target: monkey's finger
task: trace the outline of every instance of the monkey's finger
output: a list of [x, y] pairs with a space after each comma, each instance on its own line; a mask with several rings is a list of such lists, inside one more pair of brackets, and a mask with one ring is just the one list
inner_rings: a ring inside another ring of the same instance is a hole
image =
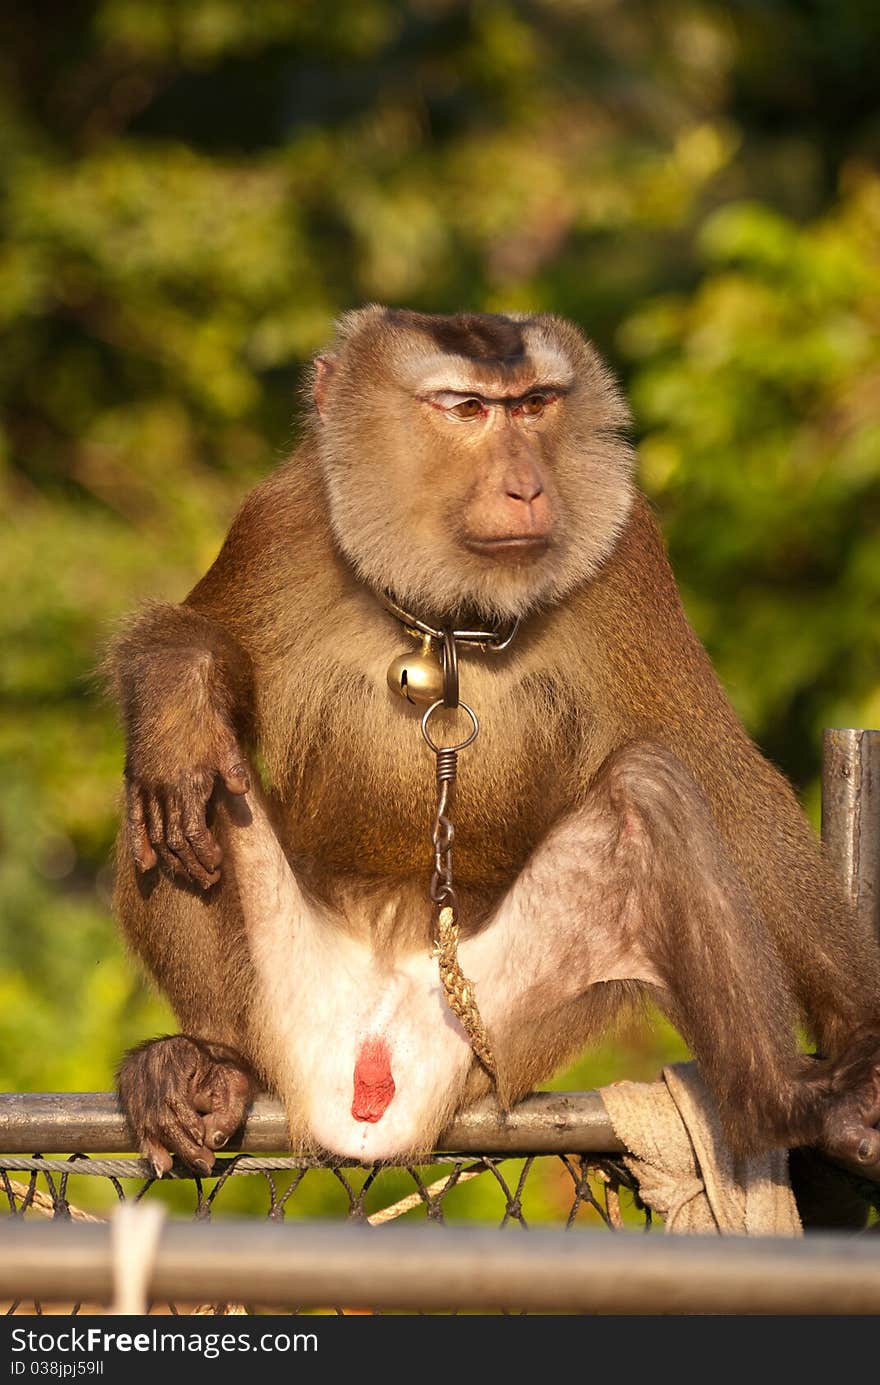
[[203, 1120], [198, 1112], [187, 1102], [173, 1092], [168, 1095], [166, 1101], [167, 1107], [189, 1139], [197, 1146], [203, 1145], [205, 1133]]
[[227, 790], [235, 795], [243, 795], [250, 791], [251, 784], [249, 772], [240, 748], [233, 737], [229, 737], [228, 741], [221, 749], [219, 757], [218, 772]]
[[172, 875], [179, 874], [181, 867], [177, 859], [167, 845], [164, 811], [161, 801], [155, 793], [148, 792], [145, 796], [146, 817], [149, 840], [154, 850], [165, 867]]
[[173, 1126], [163, 1127], [161, 1133], [162, 1141], [188, 1166], [204, 1176], [210, 1175], [215, 1160], [213, 1151], [204, 1145], [198, 1145], [188, 1139]]
[[210, 877], [210, 885], [220, 879], [219, 867], [222, 860], [222, 849], [205, 822], [204, 813], [204, 805], [186, 798], [184, 802], [182, 825], [184, 834], [192, 850]]
[[213, 1149], [221, 1148], [226, 1144], [232, 1134], [243, 1124], [251, 1093], [251, 1084], [245, 1075], [235, 1070], [215, 1070], [210, 1087], [199, 1089], [194, 1095], [194, 1104], [203, 1114], [206, 1144]]
[[234, 1105], [222, 1104], [211, 1109], [204, 1114], [205, 1138], [205, 1145], [213, 1150], [221, 1149], [243, 1122], [245, 1111]]
[[880, 1164], [880, 1131], [866, 1126], [852, 1126], [826, 1144], [826, 1152], [835, 1158], [841, 1158], [868, 1167]]
[[174, 790], [168, 790], [165, 802], [165, 831], [167, 844], [177, 861], [179, 870], [188, 876], [203, 889], [208, 889], [219, 878], [215, 872], [206, 871], [187, 839], [184, 823], [184, 808], [180, 795]]
[[866, 1128], [857, 1149], [857, 1156], [858, 1162], [866, 1166], [880, 1165], [880, 1131]]
[[836, 1121], [822, 1144], [823, 1151], [832, 1157], [866, 1166], [872, 1166], [880, 1163], [880, 1132], [859, 1120], [845, 1117]]
[[157, 856], [151, 845], [147, 831], [142, 790], [138, 784], [129, 781], [126, 788], [128, 837], [129, 848], [139, 870], [144, 873], [157, 865]]
[[158, 1136], [163, 1145], [174, 1152], [188, 1165], [204, 1175], [211, 1171], [214, 1161], [213, 1152], [205, 1145], [203, 1134], [194, 1140], [186, 1128], [191, 1121], [182, 1122], [169, 1106], [164, 1117], [159, 1126]]
[[249, 774], [244, 764], [238, 762], [219, 772], [224, 784], [228, 791], [237, 795], [244, 795], [250, 791], [251, 783]]
[[155, 1139], [147, 1137], [142, 1141], [141, 1150], [143, 1156], [151, 1165], [157, 1178], [160, 1178], [171, 1170], [173, 1162], [172, 1154], [160, 1143]]

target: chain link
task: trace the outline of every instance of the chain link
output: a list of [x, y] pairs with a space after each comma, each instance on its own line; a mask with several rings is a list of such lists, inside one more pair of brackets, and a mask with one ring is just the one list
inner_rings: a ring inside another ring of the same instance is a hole
[[466, 704], [458, 704], [470, 717], [473, 724], [471, 734], [456, 746], [448, 747], [439, 746], [430, 735], [429, 722], [432, 714], [446, 702], [439, 701], [429, 707], [422, 720], [423, 736], [436, 757], [437, 802], [432, 838], [434, 857], [434, 868], [429, 889], [430, 899], [440, 907], [449, 906], [454, 909], [457, 903], [454, 885], [453, 850], [455, 831], [451, 817], [458, 766], [458, 752], [473, 742], [480, 727], [475, 714]]
[[[434, 868], [429, 891], [431, 900], [440, 907], [446, 904], [456, 908], [456, 897], [453, 880], [453, 849], [455, 830], [446, 810], [451, 808], [451, 801], [457, 768], [457, 751], [440, 751], [437, 755], [438, 801], [432, 838], [434, 853]], [[447, 763], [451, 762], [448, 777], [441, 779], [441, 756], [447, 756]]]

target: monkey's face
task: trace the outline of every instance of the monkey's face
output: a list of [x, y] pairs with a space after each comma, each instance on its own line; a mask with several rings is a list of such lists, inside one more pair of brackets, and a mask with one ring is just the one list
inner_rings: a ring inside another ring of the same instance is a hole
[[630, 504], [631, 452], [621, 434], [629, 415], [607, 370], [574, 327], [560, 319], [467, 315], [449, 319], [372, 307], [342, 320], [337, 355], [318, 358], [315, 380], [319, 448], [335, 539], [360, 576], [378, 591], [387, 590], [413, 612], [440, 617], [467, 609], [502, 617], [522, 615], [539, 603], [558, 600], [593, 575], [612, 548]]

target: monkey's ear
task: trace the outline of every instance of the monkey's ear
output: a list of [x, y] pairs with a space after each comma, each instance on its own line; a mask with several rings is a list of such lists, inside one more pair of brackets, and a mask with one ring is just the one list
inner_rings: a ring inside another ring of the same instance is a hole
[[325, 412], [327, 397], [332, 377], [336, 367], [337, 359], [335, 355], [320, 355], [315, 358], [313, 368], [313, 397], [319, 416], [323, 418]]

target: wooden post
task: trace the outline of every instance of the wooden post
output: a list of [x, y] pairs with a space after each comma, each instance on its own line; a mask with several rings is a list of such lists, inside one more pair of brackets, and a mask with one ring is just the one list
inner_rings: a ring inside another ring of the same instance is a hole
[[823, 744], [822, 805], [822, 837], [828, 851], [839, 871], [851, 902], [880, 938], [880, 730], [825, 729]]

